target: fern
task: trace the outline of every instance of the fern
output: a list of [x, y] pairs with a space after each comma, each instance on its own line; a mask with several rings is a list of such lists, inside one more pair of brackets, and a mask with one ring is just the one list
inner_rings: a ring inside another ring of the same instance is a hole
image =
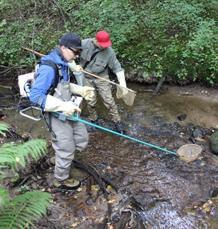
[[[5, 228], [9, 229], [20, 228], [30, 228], [30, 226], [33, 226], [33, 222], [38, 219], [44, 214], [46, 213], [46, 210], [51, 200], [51, 195], [48, 193], [46, 193], [38, 191], [34, 191], [30, 192], [27, 192], [14, 198], [14, 199], [7, 201], [7, 203], [2, 206], [0, 204], [0, 229], [5, 229]], [[0, 194], [4, 193], [6, 197], [7, 193], [4, 189], [0, 189]]]
[[26, 163], [32, 158], [36, 162], [41, 156], [45, 155], [47, 147], [46, 148], [46, 143], [44, 140], [36, 139], [35, 140], [31, 140], [22, 144], [8, 143], [5, 144], [0, 147], [0, 165], [6, 165], [10, 167], [15, 171], [18, 170], [18, 166], [20, 166], [25, 167]]
[[[7, 190], [0, 187], [0, 229], [6, 229], [29, 228], [34, 226], [33, 223], [41, 217], [45, 213], [51, 199], [51, 194], [38, 191], [27, 192], [12, 199], [9, 198], [9, 194]], [[25, 166], [30, 160], [37, 160], [46, 153], [47, 146], [44, 140], [37, 139], [35, 140], [31, 140], [27, 142], [18, 144], [13, 143], [9, 143], [3, 144], [0, 148], [0, 182], [3, 174], [5, 176], [10, 169], [14, 172], [20, 168]], [[4, 135], [9, 130], [10, 126], [4, 123], [0, 123], [0, 134]]]
[[1, 188], [0, 189], [0, 209], [7, 203], [9, 199], [9, 195], [7, 191], [5, 189]]
[[7, 132], [8, 131], [10, 126], [6, 123], [2, 122], [0, 122], [0, 135], [1, 135], [5, 136], [5, 132]]

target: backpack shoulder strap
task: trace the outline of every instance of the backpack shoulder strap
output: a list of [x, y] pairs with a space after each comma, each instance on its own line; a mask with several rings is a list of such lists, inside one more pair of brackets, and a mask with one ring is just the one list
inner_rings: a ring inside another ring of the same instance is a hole
[[60, 75], [59, 70], [59, 66], [52, 61], [50, 60], [42, 60], [44, 61], [40, 61], [39, 64], [40, 65], [47, 65], [53, 68], [55, 73], [54, 84], [50, 89], [49, 92], [49, 94], [53, 94], [55, 89], [56, 88], [59, 81]]
[[94, 52], [91, 57], [89, 61], [87, 61], [84, 65], [83, 67], [85, 70], [88, 65], [94, 58], [101, 50]]

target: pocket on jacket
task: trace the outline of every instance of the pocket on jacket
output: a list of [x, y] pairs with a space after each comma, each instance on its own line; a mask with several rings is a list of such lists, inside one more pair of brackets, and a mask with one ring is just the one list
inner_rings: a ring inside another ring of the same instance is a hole
[[88, 52], [90, 51], [88, 50], [90, 49], [86, 48], [82, 50], [80, 58], [84, 60], [85, 61], [89, 61], [91, 57], [91, 56]]
[[92, 71], [96, 73], [100, 73], [104, 71], [107, 65], [107, 64], [104, 60], [100, 59], [97, 59], [93, 65], [92, 67]]

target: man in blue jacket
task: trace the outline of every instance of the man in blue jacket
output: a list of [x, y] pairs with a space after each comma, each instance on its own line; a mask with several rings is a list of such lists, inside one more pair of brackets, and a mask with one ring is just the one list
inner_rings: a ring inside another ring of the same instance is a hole
[[[29, 98], [32, 103], [41, 107], [43, 111], [49, 114], [49, 112], [61, 112], [68, 116], [81, 111], [79, 107], [72, 102], [72, 94], [81, 96], [88, 101], [92, 100], [94, 93], [94, 88], [85, 86], [85, 87], [70, 83], [69, 66], [75, 71], [81, 70], [80, 66], [75, 64], [74, 60], [81, 50], [81, 42], [80, 37], [72, 33], [67, 33], [60, 39], [58, 47], [53, 50], [47, 55], [41, 58], [40, 64], [36, 74], [36, 79], [31, 89]], [[55, 151], [55, 159], [54, 186], [59, 188], [77, 188], [80, 184], [80, 182], [74, 179], [70, 179], [69, 175], [70, 173], [72, 162], [74, 158], [74, 153], [76, 150], [80, 151], [86, 148], [88, 141], [88, 134], [85, 125], [79, 122], [63, 121], [52, 115], [46, 115], [49, 119], [54, 136], [52, 134], [52, 145]]]

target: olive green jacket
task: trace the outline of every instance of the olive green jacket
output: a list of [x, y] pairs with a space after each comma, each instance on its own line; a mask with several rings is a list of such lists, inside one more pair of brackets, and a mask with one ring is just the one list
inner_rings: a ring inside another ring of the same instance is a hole
[[[116, 57], [116, 55], [114, 51], [111, 47], [104, 49], [99, 49], [93, 42], [93, 38], [89, 38], [87, 39], [82, 40], [82, 45], [83, 49], [80, 58], [80, 64], [82, 67], [86, 66], [85, 69], [86, 70], [90, 72], [98, 75], [102, 77], [108, 77], [108, 69], [110, 68], [111, 71], [116, 74], [118, 72], [123, 70], [120, 63]], [[94, 57], [91, 61], [91, 59], [92, 55], [96, 52], [98, 52]]]

